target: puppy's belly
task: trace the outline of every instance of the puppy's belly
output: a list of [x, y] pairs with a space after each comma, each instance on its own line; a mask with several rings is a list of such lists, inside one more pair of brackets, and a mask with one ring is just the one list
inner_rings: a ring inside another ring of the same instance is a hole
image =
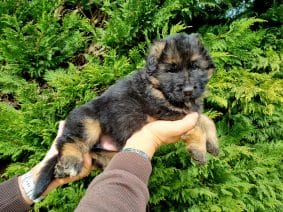
[[114, 140], [111, 136], [107, 135], [103, 135], [100, 139], [100, 142], [99, 142], [103, 150], [110, 151], [119, 151], [119, 148], [115, 145], [115, 141]]
[[120, 149], [117, 145], [115, 141], [111, 136], [107, 135], [102, 135], [100, 139], [99, 138], [99, 142], [92, 147], [92, 151], [109, 151], [116, 152], [120, 151]]

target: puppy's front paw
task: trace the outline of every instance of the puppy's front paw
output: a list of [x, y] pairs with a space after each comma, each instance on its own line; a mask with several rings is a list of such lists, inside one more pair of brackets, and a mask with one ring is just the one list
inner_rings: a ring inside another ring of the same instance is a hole
[[208, 138], [206, 145], [207, 151], [211, 154], [215, 156], [217, 156], [219, 154], [219, 150], [218, 141], [216, 140], [217, 141], [209, 140]]
[[205, 150], [204, 152], [197, 149], [192, 149], [190, 150], [193, 160], [199, 165], [203, 165], [207, 162], [206, 159], [206, 154]]
[[56, 163], [54, 174], [55, 174], [55, 178], [62, 178], [71, 176], [75, 176], [79, 174], [83, 166], [83, 161], [82, 157], [79, 157], [71, 155], [68, 155], [61, 157], [57, 164]]
[[216, 129], [213, 122], [211, 122], [210, 125], [211, 125], [206, 131], [206, 148], [207, 152], [208, 152], [213, 155], [216, 156], [219, 154], [219, 147], [218, 140], [216, 132]]
[[206, 116], [202, 115], [201, 118], [201, 122], [203, 130], [204, 128], [204, 132], [206, 135], [206, 148], [208, 152], [215, 156], [217, 156], [219, 153], [219, 145], [218, 141], [216, 128], [214, 122]]

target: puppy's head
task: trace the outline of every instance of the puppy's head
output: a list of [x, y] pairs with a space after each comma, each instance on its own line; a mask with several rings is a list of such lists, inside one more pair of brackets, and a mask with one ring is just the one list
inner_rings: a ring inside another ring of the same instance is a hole
[[149, 55], [147, 61], [147, 73], [151, 82], [156, 89], [160, 90], [166, 99], [173, 105], [179, 107], [189, 107], [203, 94], [206, 85], [209, 79], [212, 75], [215, 69], [215, 67], [207, 51], [203, 45], [199, 34], [191, 34], [189, 35], [182, 33], [181, 34], [177, 34], [155, 42], [150, 49]]

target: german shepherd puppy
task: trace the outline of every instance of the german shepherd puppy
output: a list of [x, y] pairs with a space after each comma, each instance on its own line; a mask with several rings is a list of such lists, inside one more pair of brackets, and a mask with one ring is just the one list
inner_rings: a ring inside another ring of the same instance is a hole
[[[48, 164], [42, 170], [36, 183], [36, 188], [34, 194], [35, 198], [40, 196], [54, 177], [58, 177], [75, 176], [80, 172], [83, 165], [83, 153], [92, 151], [95, 165], [103, 167], [107, 164], [113, 155], [113, 151], [120, 151], [129, 137], [135, 132], [142, 128], [145, 124], [153, 120], [175, 120], [183, 118], [187, 114], [194, 111], [202, 112], [202, 103], [201, 96], [205, 90], [205, 86], [215, 70], [215, 67], [207, 51], [204, 47], [198, 34], [188, 34], [180, 33], [155, 42], [150, 49], [145, 67], [115, 84], [99, 97], [92, 101], [71, 111], [66, 120], [62, 135], [57, 141], [57, 147], [59, 151], [59, 155], [49, 160]], [[218, 155], [218, 144], [215, 126], [212, 120], [201, 114], [197, 125], [191, 133], [182, 137], [191, 153], [193, 159], [202, 164], [207, 160], [205, 158], [206, 150], [214, 155]]]

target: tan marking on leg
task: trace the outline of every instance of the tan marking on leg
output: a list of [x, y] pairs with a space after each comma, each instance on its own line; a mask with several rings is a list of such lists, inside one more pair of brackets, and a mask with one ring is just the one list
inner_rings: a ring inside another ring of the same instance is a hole
[[187, 144], [187, 148], [191, 150], [194, 149], [198, 150], [202, 152], [206, 153], [206, 136], [205, 134], [200, 127], [197, 126], [187, 134], [183, 135], [182, 138], [185, 142]]
[[[214, 123], [210, 118], [203, 114], [201, 114], [197, 123], [197, 126], [191, 131], [187, 134], [183, 136], [182, 135], [182, 139], [186, 141], [187, 147], [192, 153], [196, 152], [195, 156], [196, 155], [200, 155], [198, 156], [204, 155], [207, 150], [210, 153], [215, 156], [218, 155], [219, 151], [219, 147], [216, 128]], [[193, 153], [193, 157], [194, 159], [194, 155]]]
[[206, 139], [207, 151], [214, 155], [217, 155], [219, 151], [219, 147], [217, 133], [216, 128], [214, 122], [210, 118], [203, 114], [201, 114], [199, 119], [198, 122], [198, 126], [200, 126], [201, 127], [203, 132], [205, 132], [206, 136]]
[[65, 145], [64, 143], [61, 154], [63, 156], [69, 155], [67, 156], [76, 156], [74, 157], [78, 156], [79, 157], [83, 153], [81, 148], [78, 144], [77, 146], [77, 143], [66, 143]]
[[110, 161], [117, 152], [109, 152], [103, 151], [105, 152], [93, 152], [91, 155], [94, 161], [93, 165], [93, 169], [99, 168], [103, 168], [103, 169], [108, 165]]
[[189, 131], [188, 134], [183, 135], [182, 138], [185, 142], [188, 150], [191, 152], [192, 156], [192, 157], [197, 163], [201, 164], [205, 164], [206, 162], [206, 135], [203, 131], [199, 126], [196, 126], [193, 130]]
[[61, 178], [69, 176], [75, 176], [80, 172], [83, 165], [83, 152], [80, 146], [79, 146], [76, 141], [75, 143], [66, 143], [63, 145], [60, 157], [55, 167], [54, 173], [56, 178]]
[[101, 129], [99, 121], [94, 119], [88, 118], [84, 120], [85, 133], [87, 137], [86, 139], [86, 143], [90, 149], [94, 144], [96, 144], [98, 141], [101, 133]]

